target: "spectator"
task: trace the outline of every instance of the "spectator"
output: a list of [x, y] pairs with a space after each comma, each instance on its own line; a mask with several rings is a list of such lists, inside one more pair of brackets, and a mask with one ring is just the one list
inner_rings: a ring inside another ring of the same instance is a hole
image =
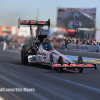
[[2, 42], [4, 40], [3, 36], [0, 36], [0, 42]]
[[94, 44], [95, 46], [96, 44], [96, 40], [95, 38], [93, 42]]
[[77, 37], [76, 42], [77, 45], [79, 41], [79, 40]]
[[85, 44], [86, 40], [84, 37], [82, 44]]
[[6, 37], [6, 41], [7, 45], [9, 45], [11, 38], [7, 36]]
[[64, 38], [65, 43], [65, 47], [67, 50], [68, 39], [66, 38]]
[[99, 42], [98, 40], [96, 46], [99, 46]]
[[92, 39], [91, 41], [91, 45], [94, 45], [94, 43]]
[[89, 40], [87, 40], [86, 45], [89, 45]]

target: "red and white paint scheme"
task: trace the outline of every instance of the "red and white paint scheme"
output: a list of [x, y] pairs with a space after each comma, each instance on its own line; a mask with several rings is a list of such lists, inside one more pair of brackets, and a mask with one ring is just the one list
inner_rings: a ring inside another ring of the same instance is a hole
[[34, 62], [38, 63], [37, 62], [39, 63], [50, 64], [50, 56], [51, 54], [53, 58], [53, 62], [54, 64], [58, 63], [58, 60], [61, 55], [63, 58], [64, 62], [68, 64], [70, 62], [71, 63], [75, 63], [69, 59], [65, 56], [61, 54], [55, 50], [54, 49], [52, 45], [53, 44], [47, 43], [42, 43], [39, 47], [39, 48], [36, 55], [28, 55], [28, 63], [36, 63]]
[[[39, 47], [39, 48], [36, 55], [28, 55], [28, 63], [38, 63], [51, 66], [52, 68], [57, 67], [55, 68], [59, 67], [71, 69], [76, 68], [93, 68], [97, 69], [96, 65], [94, 64], [76, 64], [65, 56], [55, 50], [54, 49], [52, 45], [53, 44], [47, 43], [42, 43]], [[59, 61], [59, 57], [62, 57], [63, 59], [63, 65], [59, 64], [58, 59]], [[50, 57], [52, 56], [52, 63]]]

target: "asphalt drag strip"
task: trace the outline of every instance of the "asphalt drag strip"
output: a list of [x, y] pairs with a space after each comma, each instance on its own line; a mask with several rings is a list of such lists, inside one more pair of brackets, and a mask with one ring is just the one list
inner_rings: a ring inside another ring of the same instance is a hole
[[[23, 65], [20, 60], [20, 52], [6, 51], [0, 51], [0, 89], [3, 88], [21, 88], [19, 89], [28, 88], [26, 89], [31, 88], [35, 91], [29, 92], [24, 92], [26, 91], [18, 92], [0, 92], [0, 96], [6, 100], [100, 100], [100, 65], [97, 65], [98, 69], [98, 70], [93, 69], [89, 68], [83, 70], [83, 73], [74, 72], [68, 71], [64, 71], [61, 73], [58, 72], [58, 70], [52, 70], [51, 67], [46, 66], [38, 64], [35, 64]], [[71, 53], [70, 54], [71, 56]]]

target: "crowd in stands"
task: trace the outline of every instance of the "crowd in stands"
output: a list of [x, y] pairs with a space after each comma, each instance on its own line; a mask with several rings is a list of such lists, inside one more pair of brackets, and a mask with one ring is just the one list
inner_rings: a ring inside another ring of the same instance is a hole
[[[72, 37], [64, 37], [66, 38], [62, 37], [53, 36], [52, 38], [51, 36], [51, 42], [53, 45], [55, 49], [60, 49], [61, 48], [63, 43], [64, 43], [66, 47], [64, 48], [67, 48], [67, 44], [71, 44], [74, 45], [72, 44], [86, 45], [93, 45], [100, 46], [100, 41], [95, 40], [97, 39], [88, 40], [85, 38], [81, 39]], [[15, 48], [20, 48], [21, 50], [22, 45], [25, 44], [30, 44], [31, 43], [30, 36], [29, 38], [27, 37], [20, 36], [22, 37], [15, 36], [11, 37], [5, 36], [7, 37], [0, 36], [0, 42], [6, 42], [10, 49]]]
[[100, 41], [98, 41], [95, 39], [90, 40], [89, 38], [89, 40], [85, 38], [82, 39], [69, 37], [64, 39], [65, 41], [66, 42], [68, 43], [66, 44], [74, 44], [87, 45], [98, 45], [99, 46], [100, 45]]
[[[64, 45], [67, 46], [67, 44], [72, 44], [72, 45], [76, 44], [83, 45], [93, 45], [100, 46], [100, 41], [98, 41], [95, 39], [90, 40], [89, 38], [89, 40], [85, 38], [82, 39], [70, 37], [61, 38], [53, 37], [52, 40], [52, 44], [53, 44], [55, 48], [61, 48], [63, 42], [64, 43], [66, 44]], [[67, 48], [68, 47], [66, 47], [66, 48]]]
[[20, 37], [16, 35], [14, 36], [4, 36], [6, 37], [0, 36], [0, 42], [6, 42], [6, 43], [8, 47], [8, 49], [16, 49], [20, 50], [23, 44], [30, 44], [30, 38], [26, 37], [28, 38], [21, 36]]

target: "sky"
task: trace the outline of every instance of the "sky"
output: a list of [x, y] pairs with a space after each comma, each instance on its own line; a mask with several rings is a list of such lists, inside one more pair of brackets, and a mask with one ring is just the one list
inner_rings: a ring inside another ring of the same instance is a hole
[[99, 30], [100, 28], [100, 0], [0, 0], [0, 25], [4, 25], [13, 26], [11, 25], [17, 26], [18, 22], [18, 18], [21, 18], [23, 20], [36, 20], [36, 19], [45, 21], [49, 19], [49, 17], [51, 22], [54, 26], [56, 25], [57, 11], [57, 7], [72, 8], [92, 8], [96, 7], [97, 8], [96, 15], [96, 26]]

